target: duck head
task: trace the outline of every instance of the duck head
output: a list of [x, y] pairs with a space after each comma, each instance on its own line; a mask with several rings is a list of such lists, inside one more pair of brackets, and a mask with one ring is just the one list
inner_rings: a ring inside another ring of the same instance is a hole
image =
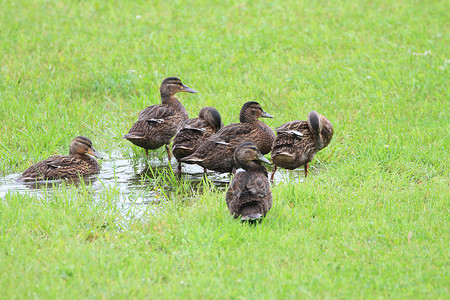
[[179, 92], [198, 93], [194, 89], [190, 88], [182, 83], [180, 79], [176, 77], [169, 77], [164, 79], [160, 87], [160, 92], [163, 99], [165, 98], [169, 98], [173, 96], [177, 93]]
[[96, 157], [101, 159], [103, 158], [101, 154], [99, 153], [93, 148], [91, 140], [89, 138], [82, 136], [78, 136], [70, 143], [69, 155], [73, 156], [82, 157], [86, 155], [87, 154], [89, 154]]
[[242, 123], [249, 122], [253, 122], [260, 118], [261, 117], [269, 118], [273, 118], [273, 116], [263, 110], [261, 106], [258, 102], [252, 102], [254, 101], [250, 102], [246, 102], [241, 109], [240, 114], [240, 122]]
[[262, 166], [261, 162], [268, 163], [266, 164], [271, 164], [269, 160], [263, 156], [256, 146], [256, 145], [250, 142], [246, 142], [241, 144], [235, 149], [234, 156], [235, 161], [237, 165], [245, 170], [259, 168]]

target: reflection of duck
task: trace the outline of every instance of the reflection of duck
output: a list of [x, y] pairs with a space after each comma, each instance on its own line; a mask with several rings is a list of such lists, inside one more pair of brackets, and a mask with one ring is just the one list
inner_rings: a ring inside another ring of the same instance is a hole
[[180, 161], [192, 164], [198, 164], [204, 168], [220, 172], [231, 172], [235, 166], [233, 154], [237, 146], [244, 142], [251, 142], [255, 144], [261, 153], [266, 154], [270, 152], [275, 135], [273, 131], [268, 125], [257, 119], [261, 117], [274, 118], [262, 109], [259, 103], [255, 102], [246, 102], [243, 106], [240, 112], [240, 123], [236, 123], [225, 126], [216, 133], [211, 136], [203, 143], [199, 147], [193, 154], [182, 159]]
[[99, 178], [91, 176], [87, 175], [89, 176], [79, 177], [65, 178], [53, 180], [37, 181], [23, 181], [22, 184], [29, 189], [34, 190], [38, 190], [51, 188], [55, 186], [59, 186], [64, 183], [65, 184], [69, 184], [69, 185], [77, 187], [90, 185], [94, 184], [97, 180]]
[[148, 158], [148, 150], [153, 150], [165, 145], [169, 160], [171, 159], [169, 144], [172, 138], [176, 133], [178, 124], [188, 118], [188, 113], [184, 107], [174, 95], [179, 92], [183, 92], [196, 93], [196, 91], [186, 86], [177, 77], [170, 77], [163, 80], [160, 89], [161, 99], [162, 105], [153, 105], [146, 108], [139, 113], [138, 119], [123, 138], [127, 139], [134, 144], [145, 149]]
[[249, 221], [253, 222], [260, 219], [265, 216], [267, 212], [272, 207], [272, 196], [268, 179], [267, 169], [263, 166], [261, 162], [270, 163], [260, 152], [254, 144], [246, 142], [238, 146], [234, 152], [234, 156], [237, 166], [244, 169], [246, 171], [237, 172], [233, 178], [226, 195], [226, 202], [231, 214], [236, 218], [240, 217], [242, 221]]
[[327, 146], [331, 141], [333, 134], [333, 129], [332, 125], [327, 118], [319, 114], [315, 111], [311, 111], [308, 115], [307, 121], [294, 121], [288, 122], [276, 128], [277, 136], [273, 144], [272, 151], [272, 160], [275, 165], [271, 177], [272, 182], [278, 165], [279, 166], [286, 169], [294, 169], [304, 164], [306, 178], [308, 171], [308, 164], [314, 157], [316, 153]]
[[71, 143], [69, 152], [69, 156], [53, 156], [30, 167], [19, 177], [19, 180], [29, 181], [58, 179], [61, 178], [70, 178], [82, 175], [90, 175], [99, 173], [100, 169], [100, 166], [97, 160], [86, 154], [94, 155], [95, 157], [102, 158], [102, 157], [92, 146], [91, 140], [82, 136], [77, 136]]
[[174, 138], [172, 148], [173, 154], [179, 162], [178, 167], [178, 172], [181, 172], [181, 164], [180, 159], [190, 155], [196, 150], [203, 141], [216, 132], [223, 126], [219, 112], [214, 107], [204, 107], [200, 110], [198, 118], [189, 119], [179, 124], [177, 133]]

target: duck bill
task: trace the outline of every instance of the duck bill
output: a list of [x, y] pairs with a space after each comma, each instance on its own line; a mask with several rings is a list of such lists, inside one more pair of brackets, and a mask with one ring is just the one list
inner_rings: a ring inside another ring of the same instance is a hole
[[264, 111], [263, 112], [261, 116], [261, 117], [270, 118], [275, 118], [273, 116], [268, 113]]
[[93, 148], [90, 148], [87, 152], [87, 153], [96, 157], [100, 159], [103, 159], [103, 156]]
[[257, 157], [257, 159], [267, 164], [272, 164], [268, 159], [261, 154], [261, 155]]
[[183, 85], [183, 87], [181, 91], [181, 92], [196, 93], [197, 93], [197, 91], [185, 85]]

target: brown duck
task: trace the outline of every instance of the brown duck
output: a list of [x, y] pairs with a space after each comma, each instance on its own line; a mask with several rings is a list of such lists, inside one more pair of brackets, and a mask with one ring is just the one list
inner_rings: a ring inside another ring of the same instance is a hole
[[196, 150], [203, 141], [223, 127], [223, 122], [221, 121], [221, 117], [218, 111], [212, 107], [204, 107], [200, 110], [198, 118], [189, 119], [179, 124], [177, 133], [173, 139], [172, 152], [178, 162], [178, 172], [181, 172], [181, 164], [180, 159], [190, 155]]
[[138, 116], [138, 120], [130, 129], [128, 133], [123, 137], [136, 145], [145, 149], [148, 158], [148, 150], [153, 150], [165, 145], [170, 162], [171, 156], [169, 146], [170, 141], [176, 133], [179, 123], [188, 119], [188, 114], [185, 108], [175, 96], [176, 93], [181, 92], [196, 93], [196, 91], [186, 86], [176, 77], [170, 77], [163, 80], [160, 88], [161, 100], [162, 104], [149, 106], [140, 112]]
[[242, 221], [247, 221], [254, 222], [263, 218], [270, 209], [272, 205], [272, 196], [268, 176], [267, 169], [263, 166], [261, 162], [270, 163], [261, 153], [253, 143], [246, 142], [238, 146], [234, 153], [234, 158], [238, 167], [244, 169], [244, 171], [238, 171], [232, 180], [226, 195], [226, 202], [230, 212], [235, 218], [241, 218]]
[[100, 172], [100, 166], [97, 160], [86, 154], [89, 154], [101, 159], [102, 157], [92, 146], [91, 140], [82, 136], [78, 136], [70, 144], [69, 156], [53, 156], [30, 167], [20, 176], [18, 180], [30, 181], [59, 179], [66, 178], [72, 178], [84, 175], [92, 175]]
[[284, 124], [276, 128], [277, 136], [273, 144], [271, 157], [274, 164], [275, 165], [271, 176], [271, 181], [273, 181], [274, 175], [278, 166], [287, 169], [294, 169], [304, 164], [306, 178], [308, 171], [308, 164], [314, 157], [316, 153], [327, 146], [331, 141], [333, 134], [333, 129], [332, 125], [327, 118], [314, 111], [312, 111], [308, 114], [307, 121], [301, 121], [295, 120]]
[[258, 120], [259, 117], [273, 118], [273, 116], [264, 111], [258, 102], [246, 102], [243, 106], [240, 112], [240, 123], [231, 124], [224, 127], [204, 141], [193, 154], [182, 159], [179, 161], [191, 164], [198, 164], [204, 168], [220, 172], [232, 172], [236, 167], [233, 154], [237, 146], [244, 142], [253, 142], [257, 147], [261, 153], [266, 154], [270, 152], [275, 135], [272, 129], [266, 124]]

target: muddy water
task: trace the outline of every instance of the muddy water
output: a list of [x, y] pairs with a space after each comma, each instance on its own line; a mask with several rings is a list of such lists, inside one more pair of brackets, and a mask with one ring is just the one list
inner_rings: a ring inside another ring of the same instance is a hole
[[[89, 186], [93, 193], [94, 197], [100, 197], [103, 192], [113, 189], [114, 195], [120, 199], [117, 204], [123, 215], [128, 218], [139, 217], [144, 210], [152, 209], [156, 212], [161, 208], [161, 204], [170, 200], [171, 193], [177, 185], [172, 174], [177, 168], [177, 163], [174, 158], [169, 166], [166, 156], [162, 158], [152, 157], [146, 162], [144, 158], [137, 160], [122, 156], [122, 152], [106, 154], [101, 162], [101, 174], [88, 178], [84, 178], [82, 183], [77, 179], [65, 182], [75, 187], [82, 185]], [[20, 173], [0, 177], [0, 199], [8, 193], [16, 192], [21, 194], [44, 195], [52, 192], [55, 187], [62, 184], [62, 180], [31, 182], [17, 182]], [[182, 180], [189, 182], [193, 188], [202, 186], [203, 176], [203, 168], [196, 165], [182, 164]], [[304, 174], [302, 169], [291, 171], [280, 169], [276, 172], [274, 184], [291, 181], [298, 182], [303, 182]], [[225, 190], [230, 181], [230, 174], [222, 174], [208, 171], [207, 177], [217, 188]]]

